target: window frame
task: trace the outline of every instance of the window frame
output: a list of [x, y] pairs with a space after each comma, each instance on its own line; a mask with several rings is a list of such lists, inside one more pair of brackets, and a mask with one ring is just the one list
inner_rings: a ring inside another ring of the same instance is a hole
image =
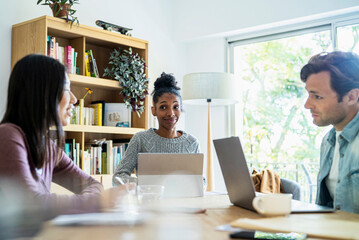
[[225, 65], [228, 72], [232, 73], [234, 72], [233, 59], [233, 49], [235, 46], [272, 40], [304, 34], [322, 30], [331, 30], [331, 37], [333, 44], [333, 49], [337, 49], [337, 40], [336, 31], [338, 27], [356, 24], [359, 24], [359, 8], [352, 8], [354, 9], [340, 12], [335, 15], [330, 13], [309, 17], [305, 17], [297, 19], [285, 21], [280, 23], [263, 25], [258, 27], [245, 29], [238, 34], [226, 38], [226, 61]]
[[338, 28], [351, 25], [359, 24], [359, 17], [357, 17], [355, 18], [350, 19], [334, 22], [333, 21], [332, 28], [332, 35], [334, 40], [333, 42], [334, 46], [333, 49], [337, 49], [338, 46], [337, 31]]

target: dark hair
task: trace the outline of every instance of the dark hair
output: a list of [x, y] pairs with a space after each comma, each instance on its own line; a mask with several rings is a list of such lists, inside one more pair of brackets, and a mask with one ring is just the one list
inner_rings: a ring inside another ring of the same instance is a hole
[[153, 97], [153, 102], [156, 103], [158, 102], [159, 97], [160, 97], [165, 93], [172, 93], [179, 97], [182, 104], [182, 98], [179, 91], [181, 89], [177, 86], [177, 82], [172, 74], [167, 74], [163, 72], [159, 78], [157, 78], [154, 84], [154, 89], [152, 93]]
[[323, 71], [328, 71], [330, 74], [330, 81], [331, 87], [338, 95], [338, 102], [342, 101], [342, 97], [348, 93], [351, 89], [359, 88], [359, 57], [357, 54], [350, 52], [335, 51], [328, 53], [322, 53], [312, 56], [308, 63], [301, 69], [300, 76], [302, 81], [306, 82], [307, 78], [312, 74], [316, 74]]
[[14, 67], [10, 76], [8, 89], [8, 93], [6, 111], [1, 123], [12, 123], [20, 127], [24, 132], [29, 145], [32, 161], [37, 168], [41, 168], [46, 158], [50, 156], [50, 127], [55, 126], [56, 137], [59, 143], [59, 147], [63, 147], [64, 134], [58, 113], [58, 105], [63, 95], [65, 80], [65, 66], [53, 58], [41, 55], [33, 54], [25, 57], [18, 61]]

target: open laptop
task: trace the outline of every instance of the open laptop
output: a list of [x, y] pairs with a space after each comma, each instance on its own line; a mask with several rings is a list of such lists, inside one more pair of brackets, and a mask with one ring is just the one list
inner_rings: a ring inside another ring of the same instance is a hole
[[204, 156], [203, 153], [192, 154], [188, 153], [138, 153], [138, 165], [137, 169], [138, 185], [161, 185], [165, 186], [164, 197], [192, 197], [203, 196], [203, 160]]
[[[251, 210], [255, 211], [252, 205], [253, 198], [256, 196], [254, 185], [248, 168], [243, 150], [240, 141], [238, 137], [226, 138], [213, 140], [215, 148], [221, 168], [230, 200], [234, 205]], [[292, 213], [303, 213], [326, 212], [333, 212], [334, 209], [318, 205], [300, 201], [292, 200]]]

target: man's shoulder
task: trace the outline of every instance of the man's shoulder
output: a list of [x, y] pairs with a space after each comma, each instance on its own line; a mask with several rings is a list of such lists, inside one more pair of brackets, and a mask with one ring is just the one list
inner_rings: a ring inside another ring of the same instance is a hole
[[355, 138], [358, 138], [359, 134], [359, 112], [357, 112], [357, 113], [353, 119], [346, 125], [342, 132], [343, 136], [349, 141], [351, 141]]

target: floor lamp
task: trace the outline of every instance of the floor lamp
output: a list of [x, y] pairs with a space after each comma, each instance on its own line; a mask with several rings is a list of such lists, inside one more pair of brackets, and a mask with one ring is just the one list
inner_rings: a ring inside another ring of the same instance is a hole
[[217, 72], [202, 72], [200, 73], [192, 73], [185, 75], [183, 79], [182, 96], [184, 103], [198, 105], [208, 105], [208, 117], [207, 140], [207, 170], [206, 174], [207, 182], [207, 191], [214, 191], [214, 178], [212, 154], [211, 122], [210, 110], [212, 105], [227, 105], [237, 103], [236, 99], [238, 98], [238, 87], [233, 74]]

